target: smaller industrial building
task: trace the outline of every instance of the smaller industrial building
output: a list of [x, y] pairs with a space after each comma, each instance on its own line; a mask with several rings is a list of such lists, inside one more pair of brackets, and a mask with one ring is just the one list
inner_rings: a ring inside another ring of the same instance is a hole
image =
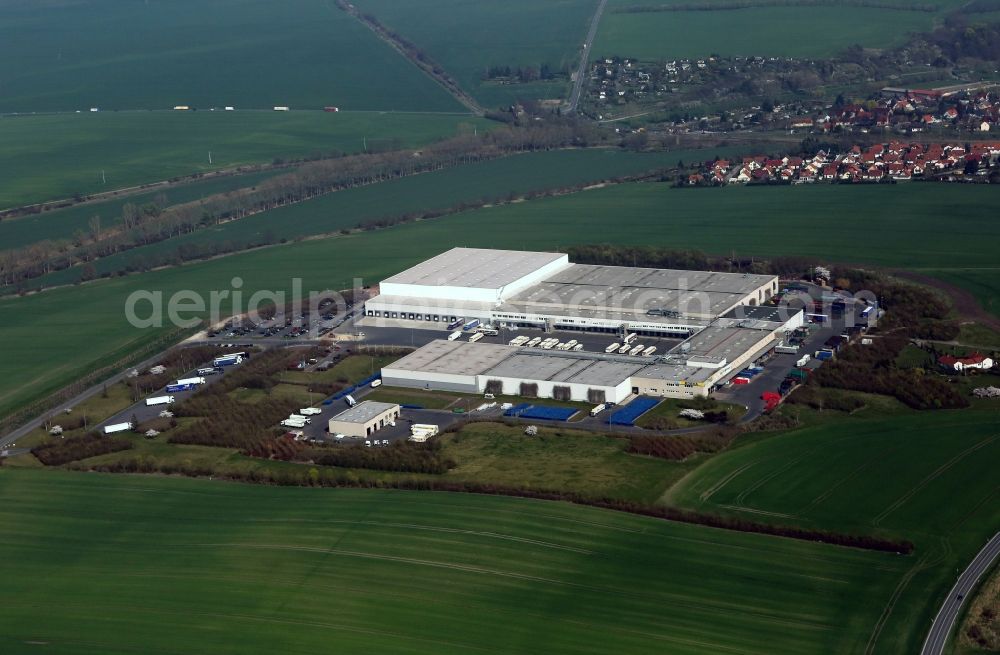
[[329, 419], [328, 428], [330, 434], [342, 434], [349, 437], [366, 437], [372, 435], [378, 430], [396, 421], [400, 415], [400, 406], [397, 404], [372, 401], [364, 401]]

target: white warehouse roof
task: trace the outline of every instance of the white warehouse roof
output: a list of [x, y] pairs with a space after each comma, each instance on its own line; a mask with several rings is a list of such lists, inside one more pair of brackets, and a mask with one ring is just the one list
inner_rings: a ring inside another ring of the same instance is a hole
[[501, 250], [456, 247], [382, 281], [382, 285], [407, 285], [421, 287], [449, 287], [499, 290], [543, 269], [549, 274], [561, 267], [551, 268], [552, 264], [568, 265], [568, 256], [561, 253]]

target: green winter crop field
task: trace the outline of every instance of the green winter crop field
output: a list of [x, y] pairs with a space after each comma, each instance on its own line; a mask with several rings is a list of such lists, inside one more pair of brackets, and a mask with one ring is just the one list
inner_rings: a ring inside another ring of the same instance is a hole
[[459, 494], [265, 487], [191, 480], [0, 469], [2, 497], [18, 500], [0, 506], [0, 558], [8, 564], [0, 591], [0, 651], [12, 654], [50, 650], [62, 653], [200, 652], [457, 653], [626, 653], [669, 652], [677, 655], [728, 652], [769, 655], [860, 652], [880, 611], [912, 558], [672, 523], [557, 503]]
[[513, 0], [506, 2], [478, 2], [474, 0], [422, 0], [418, 2], [400, 2], [396, 0], [357, 0], [354, 4], [418, 46], [457, 80], [461, 86], [487, 108], [506, 106], [520, 98], [558, 98], [566, 96], [569, 86], [568, 76], [549, 82], [532, 82], [507, 85], [484, 80], [486, 70], [491, 66], [536, 67], [546, 64], [555, 70], [575, 71], [584, 39], [597, 4], [597, 0]]
[[120, 223], [123, 206], [128, 202], [139, 206], [155, 202], [161, 195], [171, 205], [195, 201], [238, 188], [251, 187], [265, 179], [289, 171], [281, 168], [243, 174], [185, 182], [172, 186], [100, 201], [91, 202], [60, 209], [0, 221], [0, 249], [17, 248], [43, 240], [69, 240], [79, 231], [89, 232], [88, 223], [92, 217], [99, 216], [104, 228]]
[[440, 87], [361, 24], [327, 0], [212, 0], [151, 0], [146, 2], [43, 0], [39, 2], [0, 2], [0, 112], [86, 111], [90, 106], [105, 109], [164, 109], [179, 105], [207, 107], [268, 108], [278, 105], [314, 109], [330, 105], [355, 110], [461, 111], [462, 107]]
[[890, 418], [848, 418], [747, 443], [710, 459], [668, 492], [666, 499], [673, 504], [760, 520], [815, 526], [846, 532], [876, 531], [908, 537], [917, 545], [916, 555], [907, 565], [913, 577], [902, 585], [879, 641], [879, 652], [917, 652], [933, 615], [954, 580], [954, 571], [963, 567], [1000, 525], [996, 463], [1000, 458], [1000, 428], [995, 410], [988, 409], [921, 413], [912, 412]]
[[[930, 30], [946, 9], [955, 9], [963, 3], [954, 0], [942, 0], [918, 4], [937, 6], [939, 11], [919, 11], [905, 9], [914, 3], [898, 2], [899, 8], [856, 6], [839, 6], [835, 3], [804, 6], [775, 5], [769, 2], [734, 3], [727, 0], [711, 0], [697, 5], [718, 6], [713, 10], [701, 9], [631, 12], [625, 10], [641, 6], [690, 5], [682, 0], [668, 0], [651, 3], [640, 0], [610, 0], [603, 17], [594, 48], [594, 55], [631, 57], [651, 61], [682, 58], [706, 58], [711, 55], [740, 56], [829, 57], [855, 43], [868, 47], [885, 47], [903, 42], [909, 32]], [[738, 3], [741, 9], [724, 8]]]
[[369, 149], [420, 145], [455, 134], [461, 125], [485, 124], [467, 115], [355, 112], [236, 112], [109, 112], [0, 118], [0, 175], [6, 181], [0, 188], [0, 209], [48, 200], [115, 189], [239, 165], [346, 152], [362, 152], [367, 143]]
[[812, 186], [757, 189], [675, 190], [664, 184], [646, 183], [598, 189], [559, 198], [519, 203], [376, 231], [273, 247], [205, 262], [0, 301], [0, 340], [11, 347], [0, 363], [0, 416], [27, 401], [58, 389], [139, 336], [123, 319], [124, 299], [136, 289], [171, 293], [186, 288], [205, 294], [214, 289], [229, 289], [233, 276], [242, 278], [245, 291], [290, 289], [292, 278], [302, 278], [304, 289], [347, 288], [355, 275], [371, 283], [454, 246], [541, 249], [600, 243], [663, 245], [726, 254], [739, 242], [739, 255], [783, 255], [805, 253], [838, 261], [921, 268], [943, 265], [958, 258], [969, 265], [993, 265], [992, 247], [998, 228], [992, 217], [1000, 200], [997, 190], [984, 186], [901, 185], [870, 187]]
[[[155, 259], [189, 246], [260, 243], [263, 237], [292, 239], [319, 234], [329, 234], [344, 228], [354, 228], [361, 222], [416, 212], [441, 211], [466, 203], [503, 201], [512, 195], [596, 181], [673, 166], [678, 159], [709, 158], [717, 151], [676, 151], [656, 153], [638, 153], [609, 149], [572, 149], [529, 153], [461, 166], [388, 181], [380, 184], [343, 190], [305, 202], [252, 216], [107, 257], [94, 263], [96, 272], [117, 271], [132, 261]], [[76, 282], [82, 272], [79, 267], [50, 274], [35, 281], [49, 286]]]

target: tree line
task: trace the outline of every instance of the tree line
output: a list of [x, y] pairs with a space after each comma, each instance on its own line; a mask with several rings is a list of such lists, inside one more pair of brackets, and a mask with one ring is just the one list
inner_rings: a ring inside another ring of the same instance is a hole
[[748, 533], [753, 533], [890, 553], [909, 554], [915, 549], [913, 543], [903, 539], [892, 539], [868, 535], [839, 533], [825, 530], [759, 522], [746, 519], [604, 497], [595, 497], [578, 493], [524, 488], [437, 478], [386, 478], [361, 477], [354, 471], [332, 468], [284, 467], [218, 471], [209, 466], [182, 462], [161, 462], [154, 457], [121, 459], [115, 462], [91, 465], [82, 462], [71, 465], [74, 469], [118, 473], [162, 473], [282, 486], [305, 486], [347, 488], [371, 488], [485, 494], [567, 502], [579, 505], [626, 512], [653, 518]]
[[618, 266], [658, 268], [768, 274], [797, 278], [802, 277], [821, 261], [815, 258], [795, 256], [773, 257], [769, 259], [733, 256], [729, 257], [712, 256], [698, 250], [678, 249], [656, 246], [619, 246], [603, 244], [593, 245], [570, 246], [566, 251], [571, 260], [579, 263]]
[[70, 462], [134, 448], [132, 443], [129, 439], [107, 437], [97, 434], [88, 434], [82, 436], [69, 438], [37, 446], [30, 451], [41, 463], [47, 466], [59, 466]]
[[[610, 137], [587, 123], [554, 118], [522, 126], [504, 126], [479, 134], [462, 134], [419, 149], [360, 154], [306, 163], [291, 172], [270, 178], [254, 186], [217, 194], [201, 200], [167, 207], [156, 202], [141, 206], [126, 203], [118, 220], [105, 225], [101, 220], [92, 222], [89, 233], [77, 235], [72, 239], [38, 241], [23, 248], [0, 251], [0, 285], [16, 288], [25, 281], [74, 266], [87, 264], [114, 254], [181, 236], [200, 230], [337, 191], [461, 165], [485, 161], [519, 153], [568, 147], [584, 147], [606, 142]], [[202, 252], [198, 246], [187, 246]]]
[[[892, 396], [913, 409], [923, 410], [963, 408], [969, 406], [969, 401], [944, 380], [935, 376], [925, 375], [915, 369], [906, 370], [896, 367], [895, 360], [909, 341], [901, 337], [883, 337], [874, 339], [867, 345], [853, 344], [843, 349], [833, 361], [827, 362], [813, 373], [807, 384]], [[792, 396], [799, 392], [793, 391]]]

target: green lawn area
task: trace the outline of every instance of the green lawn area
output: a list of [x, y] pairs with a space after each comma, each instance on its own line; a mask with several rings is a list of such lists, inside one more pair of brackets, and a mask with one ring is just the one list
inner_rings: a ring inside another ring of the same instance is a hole
[[973, 323], [962, 325], [959, 335], [957, 339], [960, 343], [992, 349], [1000, 349], [1000, 333], [983, 325]]
[[[506, 106], [520, 98], [561, 98], [569, 91], [568, 71], [575, 71], [592, 16], [597, 6], [597, 0], [511, 0], [501, 3], [466, 0], [422, 0], [418, 2], [400, 2], [393, 0], [356, 0], [354, 4], [418, 46], [457, 80], [461, 86], [487, 108]], [[485, 80], [486, 72], [491, 66], [530, 67], [540, 68], [544, 63], [557, 72], [564, 70], [567, 74], [555, 81], [520, 84], [501, 84]]]
[[696, 402], [688, 400], [665, 398], [658, 405], [641, 415], [635, 424], [640, 427], [653, 427], [657, 420], [663, 418], [670, 419], [676, 428], [682, 428], [700, 425], [706, 425], [704, 421], [693, 420], [679, 417], [679, 413], [685, 408], [693, 408], [701, 411], [712, 412], [725, 411], [729, 417], [730, 422], [737, 422], [746, 412], [744, 407], [729, 403], [720, 402], [713, 399]]
[[992, 245], [1000, 234], [1000, 225], [992, 217], [1000, 203], [1000, 191], [987, 186], [929, 185], [918, 184], [870, 187], [813, 186], [757, 189], [675, 190], [664, 184], [643, 183], [593, 190], [570, 196], [481, 210], [384, 230], [268, 248], [205, 262], [0, 301], [0, 338], [9, 348], [0, 364], [0, 414], [51, 392], [112, 357], [113, 352], [134, 349], [139, 342], [154, 339], [158, 331], [133, 329], [123, 318], [126, 298], [136, 290], [165, 293], [164, 302], [177, 290], [190, 289], [207, 297], [210, 290], [230, 290], [233, 277], [242, 279], [245, 300], [254, 289], [291, 290], [292, 278], [300, 278], [304, 289], [349, 288], [354, 276], [373, 283], [454, 246], [548, 249], [579, 243], [659, 244], [723, 254], [740, 243], [739, 255], [784, 255], [805, 253], [839, 262], [862, 262], [892, 266], [939, 266], [958, 257], [972, 265], [993, 264]]
[[851, 532], [874, 532], [910, 538], [916, 545], [916, 554], [907, 565], [913, 578], [900, 587], [900, 597], [890, 612], [874, 653], [917, 652], [931, 619], [955, 577], [1000, 523], [1000, 504], [996, 503], [996, 462], [1000, 460], [1000, 432], [995, 405], [991, 409], [941, 412], [908, 412], [890, 417], [867, 414], [838, 420], [748, 442], [712, 458], [667, 493], [665, 501], [703, 511], [721, 512], [756, 520], [774, 521]]
[[711, 529], [550, 502], [443, 493], [265, 487], [193, 480], [0, 469], [0, 494], [19, 501], [0, 506], [0, 558], [10, 563], [0, 590], [0, 649], [11, 654], [37, 651], [39, 642], [61, 653], [124, 654], [162, 643], [179, 652], [255, 653], [259, 652], [402, 653], [536, 652], [585, 654], [667, 652], [678, 655], [729, 652], [767, 655], [858, 652], [911, 558]]
[[461, 124], [485, 124], [467, 115], [405, 113], [296, 111], [288, 112], [243, 111], [228, 112], [206, 112], [142, 111], [0, 117], [0, 173], [6, 181], [0, 192], [0, 209], [48, 200], [115, 189], [239, 165], [344, 152], [362, 152], [367, 138], [368, 148], [419, 145], [456, 134]]
[[287, 382], [302, 385], [307, 385], [314, 382], [325, 383], [341, 382], [347, 384], [354, 384], [368, 377], [377, 372], [383, 367], [399, 359], [400, 355], [380, 355], [352, 354], [343, 359], [333, 366], [325, 371], [284, 371], [278, 374], [278, 379]]
[[[465, 203], [502, 201], [513, 195], [602, 180], [624, 175], [637, 174], [676, 164], [678, 159], [711, 158], [715, 151], [681, 151], [661, 153], [636, 153], [602, 148], [564, 150], [530, 153], [456, 167], [336, 192], [311, 200], [255, 215], [107, 257], [93, 263], [98, 273], [118, 270], [130, 262], [169, 254], [186, 245], [255, 243], [267, 236], [290, 239], [354, 228], [362, 222], [410, 213], [447, 210]], [[51, 285], [71, 283], [79, 279], [82, 269], [74, 268], [57, 272], [34, 281]]]
[[395, 403], [403, 405], [413, 405], [428, 409], [444, 409], [450, 407], [462, 397], [442, 392], [395, 388], [383, 385], [365, 396], [366, 400]]
[[[60, 425], [65, 427], [67, 420], [78, 420], [82, 416], [87, 417], [87, 424], [80, 428], [71, 430], [67, 429], [63, 432], [63, 438], [83, 435], [102, 421], [127, 408], [133, 404], [132, 390], [125, 383], [122, 382], [106, 386], [106, 397], [104, 391], [74, 406], [71, 414], [49, 414], [47, 420], [53, 425]], [[17, 446], [21, 448], [31, 448], [51, 438], [48, 433], [42, 426], [33, 430], [17, 441]]]
[[457, 434], [445, 434], [440, 437], [445, 452], [459, 464], [446, 477], [504, 486], [568, 491], [588, 496], [621, 498], [642, 503], [654, 503], [671, 485], [696, 466], [696, 461], [678, 462], [626, 454], [627, 441], [587, 432], [542, 426], [535, 437], [525, 436], [523, 426], [509, 426], [493, 423], [474, 423], [466, 426]]
[[324, 0], [289, 0], [278, 4], [267, 0], [173, 0], [169, 2], [120, 2], [113, 0], [82, 2], [47, 2], [42, 12], [31, 3], [5, 2], [0, 7], [0, 87], [4, 88], [0, 112], [84, 111], [93, 106], [103, 110], [166, 109], [180, 104], [195, 107], [270, 108], [277, 105], [316, 109], [331, 105], [345, 109], [375, 110], [459, 111], [463, 109], [453, 98], [360, 23]]
[[[831, 57], [854, 43], [869, 47], [885, 47], [903, 43], [910, 32], [930, 30], [946, 11], [962, 5], [958, 0], [941, 0], [930, 3], [941, 7], [937, 13], [880, 7], [842, 6], [765, 6], [753, 6], [737, 9], [631, 12], [620, 11], [631, 7], [688, 4], [682, 0], [648, 3], [638, 0], [610, 0], [601, 22], [594, 48], [595, 57], [616, 56], [653, 60], [685, 58], [702, 59], [714, 54], [727, 56]], [[722, 7], [734, 4], [723, 0], [710, 3]], [[901, 1], [899, 5], [905, 8], [908, 4]]]

